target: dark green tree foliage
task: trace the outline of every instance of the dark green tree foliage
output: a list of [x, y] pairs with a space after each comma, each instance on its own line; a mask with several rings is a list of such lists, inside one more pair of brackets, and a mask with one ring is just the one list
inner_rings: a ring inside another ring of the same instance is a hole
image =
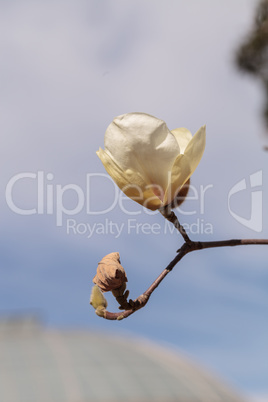
[[266, 104], [264, 110], [264, 115], [267, 127], [268, 129], [268, 0], [262, 0], [257, 8], [253, 29], [247, 37], [245, 41], [237, 51], [236, 60], [238, 67], [242, 70], [255, 75], [262, 80], [266, 96]]

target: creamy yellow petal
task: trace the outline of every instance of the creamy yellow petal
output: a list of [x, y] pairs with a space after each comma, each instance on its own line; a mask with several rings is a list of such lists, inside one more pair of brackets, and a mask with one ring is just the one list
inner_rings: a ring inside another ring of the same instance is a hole
[[174, 199], [183, 185], [189, 178], [192, 174], [190, 168], [190, 162], [187, 156], [180, 154], [176, 159], [170, 173], [170, 178], [169, 185], [166, 191], [163, 203], [166, 205], [170, 204]]
[[175, 137], [169, 130], [165, 122], [153, 116], [143, 113], [130, 113], [116, 117], [108, 127], [105, 133], [104, 143], [105, 151], [109, 153], [121, 168], [124, 172], [128, 169], [139, 172], [142, 176], [152, 184], [158, 185], [165, 189], [168, 185], [166, 172], [171, 170], [176, 157], [181, 153], [179, 145]]
[[124, 171], [120, 168], [113, 158], [104, 150], [100, 148], [97, 152], [98, 157], [100, 158], [107, 172], [112, 178], [121, 190], [130, 198], [149, 209], [154, 210], [159, 209], [163, 205], [160, 199], [156, 196], [150, 183], [145, 182], [144, 178], [138, 172], [131, 169]]
[[183, 185], [189, 178], [193, 173], [198, 165], [202, 157], [205, 148], [206, 134], [206, 129], [203, 125], [194, 136], [187, 146], [183, 155], [179, 155], [176, 159], [173, 165], [170, 175], [170, 183], [165, 194], [164, 205], [166, 205], [172, 202]]
[[205, 148], [206, 140], [206, 126], [204, 125], [198, 130], [192, 139], [189, 143], [184, 152], [185, 156], [186, 154], [190, 161], [190, 166], [191, 174], [194, 172], [200, 161], [202, 157]]
[[179, 145], [180, 149], [180, 153], [184, 153], [185, 150], [188, 144], [192, 139], [192, 135], [191, 133], [188, 129], [184, 128], [177, 128], [173, 130], [171, 130], [171, 132], [175, 137]]

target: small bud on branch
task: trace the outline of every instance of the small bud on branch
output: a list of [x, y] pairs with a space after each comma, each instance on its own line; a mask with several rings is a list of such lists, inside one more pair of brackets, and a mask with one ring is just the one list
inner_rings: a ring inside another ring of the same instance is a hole
[[[116, 297], [120, 305], [120, 308], [124, 308], [124, 312], [113, 313], [106, 310], [107, 304], [104, 310], [102, 304], [96, 309], [96, 314], [108, 320], [121, 320], [131, 315], [146, 305], [151, 295], [167, 275], [184, 256], [189, 253], [195, 251], [209, 248], [213, 248], [230, 246], [253, 245], [268, 245], [268, 239], [236, 239], [206, 242], [200, 241], [192, 241], [187, 235], [185, 230], [178, 220], [174, 212], [169, 213], [167, 209], [163, 209], [161, 212], [164, 217], [171, 222], [172, 222], [184, 239], [184, 243], [177, 252], [178, 253], [175, 257], [161, 273], [147, 290], [134, 301], [131, 300], [127, 301], [128, 291], [124, 292], [125, 288], [118, 290], [111, 290]], [[123, 291], [124, 300], [123, 302], [119, 301], [120, 295]], [[113, 254], [117, 254], [119, 260], [119, 253], [111, 253]]]
[[127, 280], [126, 274], [124, 269], [120, 263], [120, 256], [118, 252], [114, 252], [105, 256], [98, 264], [97, 273], [93, 279], [93, 282], [98, 285], [103, 292], [107, 292], [116, 289], [120, 288]]

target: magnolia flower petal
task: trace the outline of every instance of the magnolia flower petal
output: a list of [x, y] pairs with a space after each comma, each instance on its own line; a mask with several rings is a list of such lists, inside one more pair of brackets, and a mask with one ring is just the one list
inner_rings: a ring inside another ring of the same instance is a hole
[[188, 157], [182, 154], [181, 153], [176, 159], [172, 168], [171, 172], [169, 172], [170, 178], [169, 184], [166, 191], [163, 203], [164, 205], [168, 205], [169, 204], [173, 201], [183, 185], [189, 178], [191, 176], [190, 163]]
[[191, 140], [185, 149], [184, 154], [178, 156], [175, 161], [170, 174], [170, 183], [165, 194], [164, 200], [163, 202], [165, 206], [172, 202], [178, 193], [181, 188], [193, 173], [198, 165], [202, 157], [205, 148], [206, 134], [206, 127], [202, 126], [197, 132]]
[[180, 149], [180, 153], [183, 154], [188, 144], [192, 139], [192, 135], [190, 131], [188, 129], [184, 128], [176, 128], [178, 129], [171, 130], [171, 132], [175, 137], [179, 145]]
[[97, 152], [98, 157], [100, 158], [107, 172], [112, 178], [121, 190], [130, 198], [149, 209], [154, 210], [159, 209], [162, 205], [160, 198], [156, 196], [154, 190], [152, 186], [146, 182], [140, 173], [136, 171], [131, 169], [123, 170], [118, 165], [110, 154], [106, 151], [100, 148]]
[[190, 160], [191, 175], [194, 172], [199, 163], [201, 159], [205, 149], [206, 139], [206, 126], [204, 125], [198, 130], [192, 139], [187, 146], [184, 152], [185, 156], [186, 154]]
[[104, 143], [105, 149], [110, 152], [114, 159], [124, 172], [128, 169], [139, 172], [144, 176], [149, 183], [161, 186], [164, 192], [168, 184], [166, 173], [172, 168], [175, 158], [180, 154], [180, 147], [175, 137], [168, 129], [165, 122], [157, 118], [144, 113], [131, 113], [116, 117], [106, 130]]

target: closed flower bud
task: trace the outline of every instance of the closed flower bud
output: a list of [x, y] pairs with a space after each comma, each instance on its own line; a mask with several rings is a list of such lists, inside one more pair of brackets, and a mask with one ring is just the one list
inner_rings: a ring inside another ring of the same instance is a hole
[[101, 317], [105, 317], [106, 312], [106, 308], [108, 304], [107, 301], [104, 296], [100, 289], [96, 284], [95, 286], [93, 286], [90, 298], [90, 303], [93, 307], [94, 308], [97, 315]]
[[105, 256], [99, 263], [97, 269], [97, 273], [93, 279], [93, 281], [103, 292], [107, 292], [116, 289], [120, 288], [127, 280], [126, 274], [124, 269], [120, 263], [120, 256], [118, 252], [114, 252]]
[[145, 113], [130, 113], [116, 117], [106, 130], [104, 141], [105, 150], [100, 148], [97, 153], [108, 173], [123, 192], [130, 198], [149, 209], [156, 210], [164, 207], [172, 203], [184, 185], [193, 173], [198, 165], [204, 152], [206, 132], [205, 126], [201, 127], [194, 136], [185, 128], [178, 128], [170, 131], [165, 122]]
[[107, 305], [107, 301], [102, 293], [100, 289], [96, 284], [95, 286], [93, 286], [90, 299], [90, 304], [92, 305], [94, 309], [96, 309], [100, 307], [106, 308], [108, 304]]

